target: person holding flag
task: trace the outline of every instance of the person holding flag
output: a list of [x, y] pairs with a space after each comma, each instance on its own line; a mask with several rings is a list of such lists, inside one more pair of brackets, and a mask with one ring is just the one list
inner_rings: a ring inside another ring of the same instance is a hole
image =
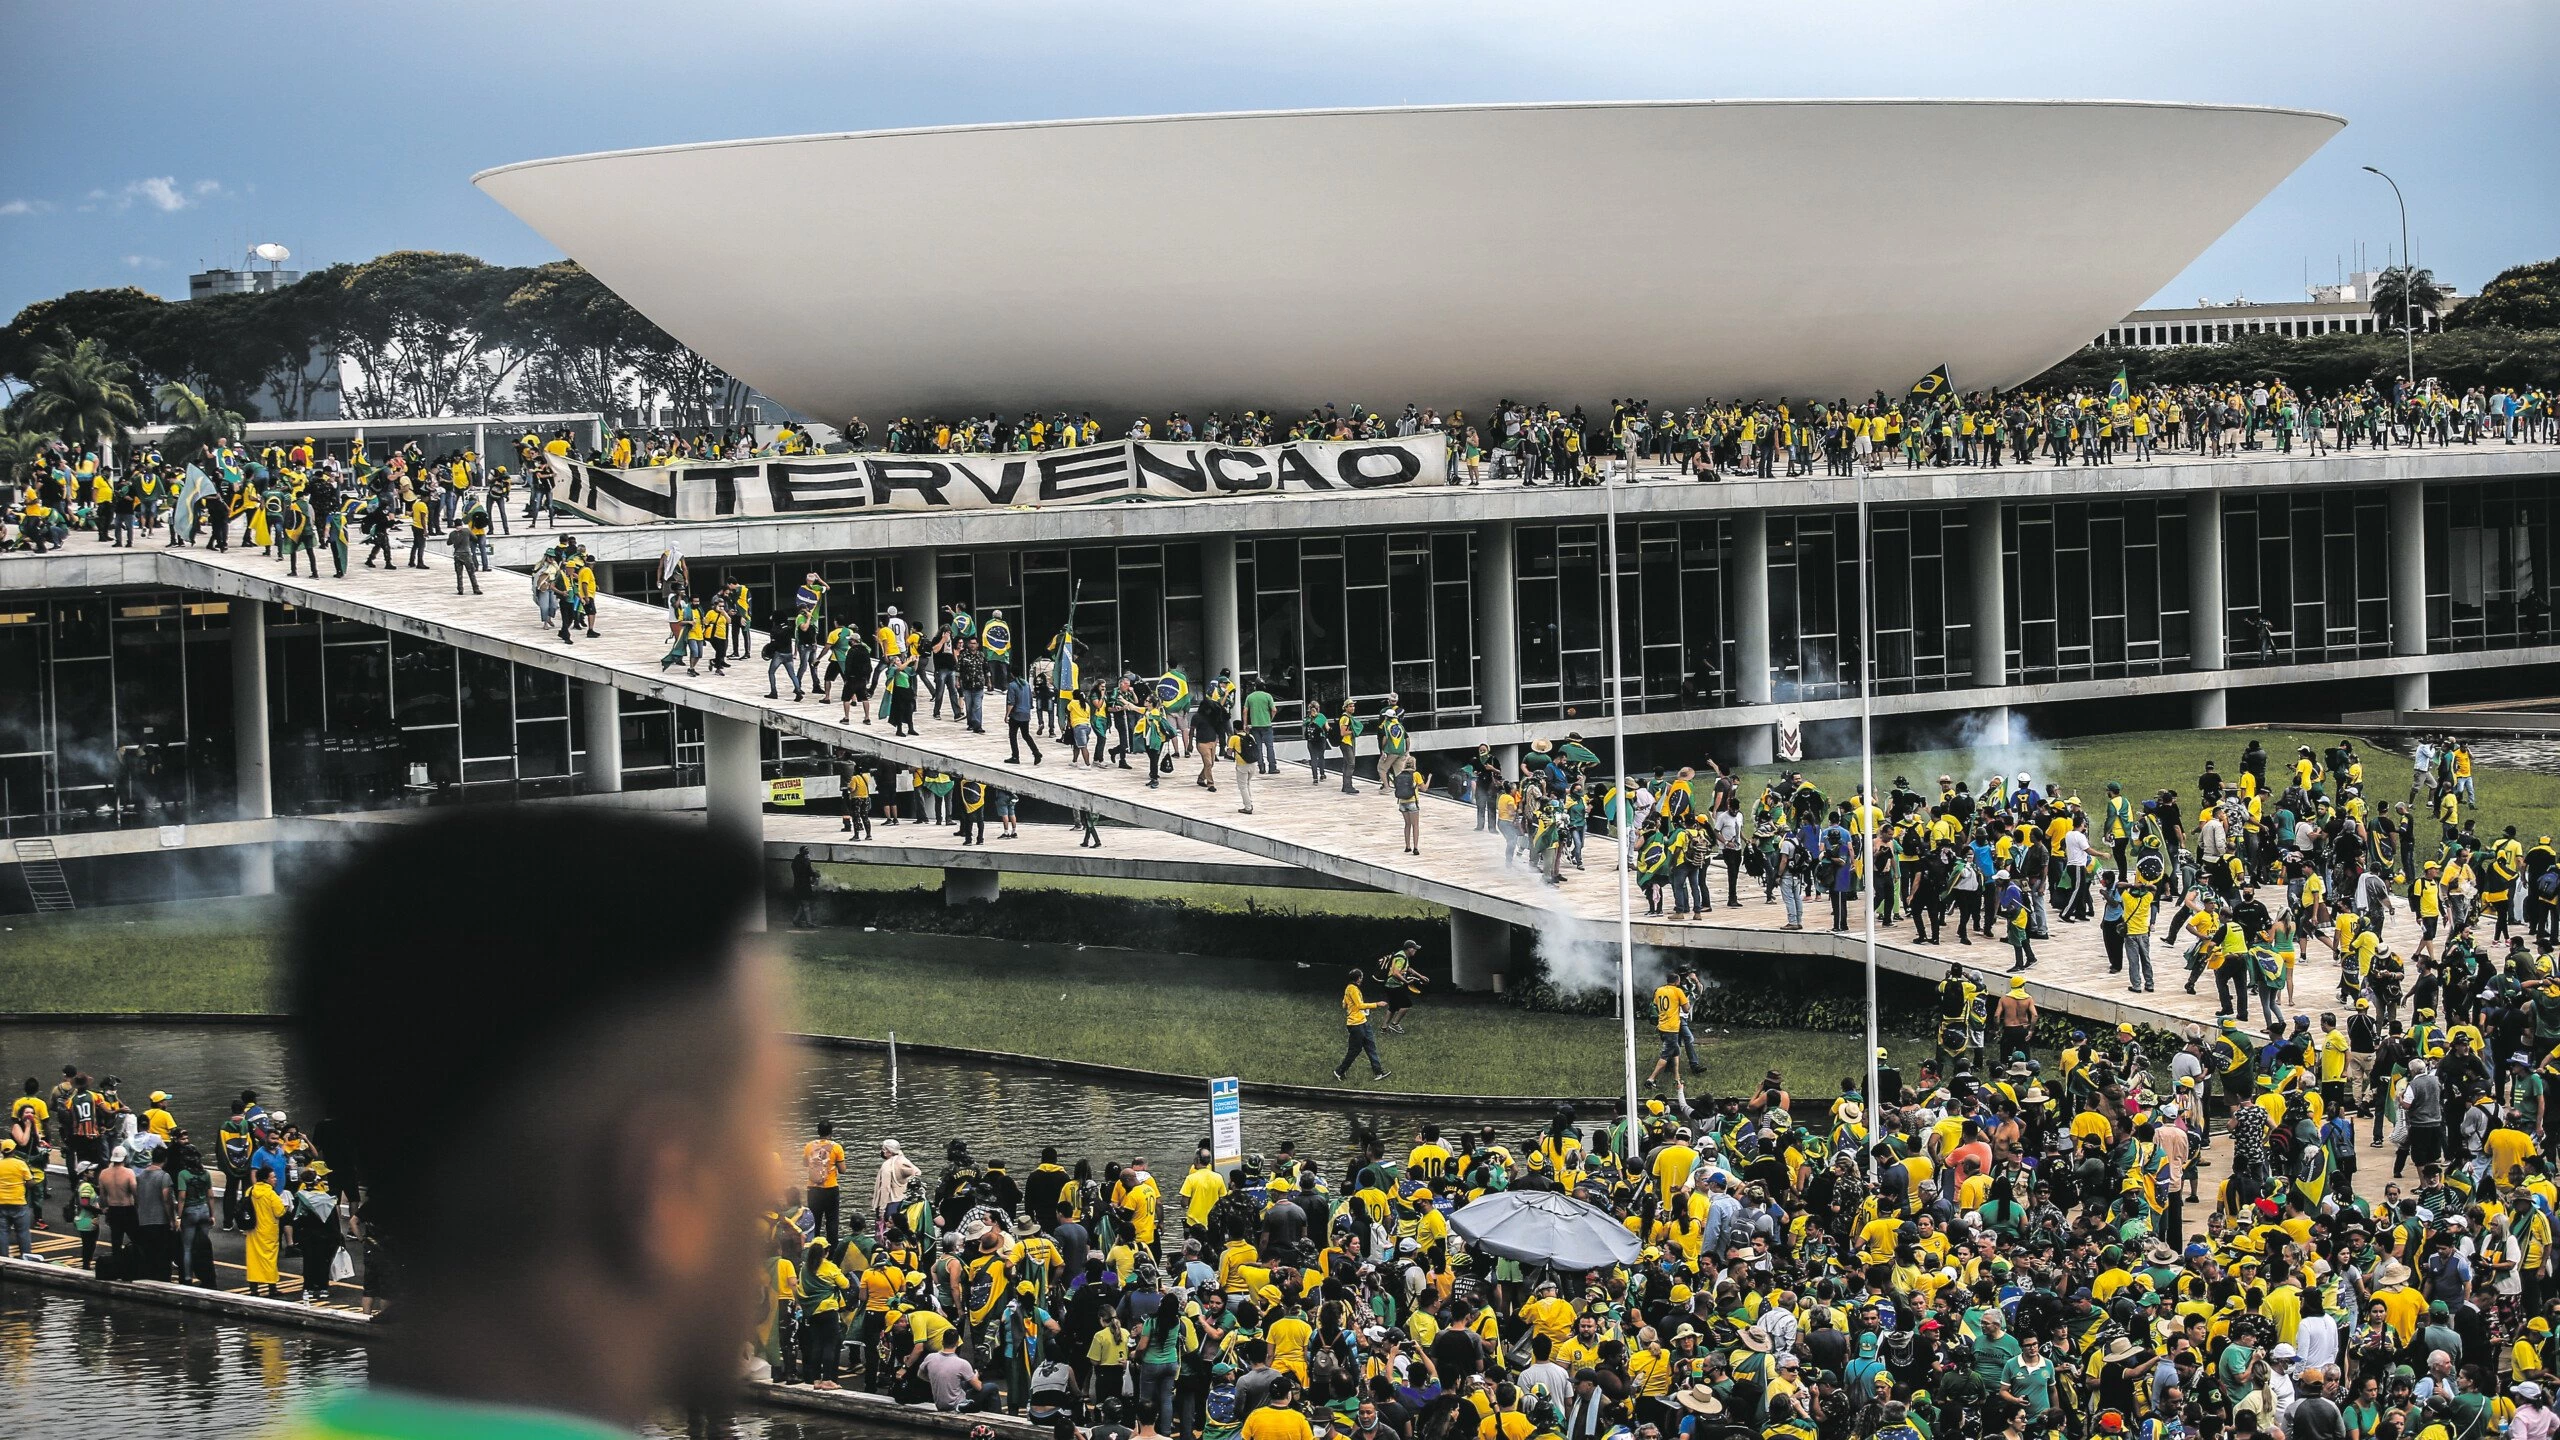
[[1184, 719], [1193, 708], [1194, 698], [1186, 673], [1178, 664], [1153, 681], [1153, 697], [1161, 710], [1167, 733], [1168, 749], [1184, 756], [1191, 754], [1189, 728]]
[[993, 683], [998, 690], [1008, 688], [1012, 677], [1013, 642], [1011, 630], [1000, 609], [991, 609], [979, 633], [981, 650], [993, 668]]

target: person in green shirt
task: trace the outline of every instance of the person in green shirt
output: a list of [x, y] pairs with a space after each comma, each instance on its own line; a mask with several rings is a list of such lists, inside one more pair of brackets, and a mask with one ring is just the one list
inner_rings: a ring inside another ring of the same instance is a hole
[[1275, 701], [1267, 689], [1256, 678], [1251, 681], [1243, 702], [1244, 724], [1252, 731], [1256, 746], [1258, 767], [1264, 775], [1277, 774], [1278, 768], [1272, 734], [1275, 712]]

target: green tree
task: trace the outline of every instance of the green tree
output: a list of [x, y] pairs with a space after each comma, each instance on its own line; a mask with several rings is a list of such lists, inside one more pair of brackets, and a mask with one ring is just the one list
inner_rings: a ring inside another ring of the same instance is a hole
[[158, 386], [153, 396], [173, 428], [161, 444], [163, 456], [180, 463], [192, 462], [223, 440], [237, 440], [245, 434], [242, 414], [219, 406], [183, 383], [172, 381]]
[[531, 353], [520, 383], [519, 399], [531, 410], [559, 412], [596, 411], [613, 414], [632, 408], [639, 348], [661, 333], [617, 294], [603, 285], [574, 260], [536, 266], [507, 298], [503, 306], [514, 340]]
[[99, 340], [111, 355], [141, 369], [147, 333], [163, 313], [177, 307], [137, 287], [75, 291], [25, 306], [0, 334], [0, 375], [27, 384], [42, 353], [66, 346], [76, 338]]
[[334, 287], [327, 319], [329, 340], [355, 370], [354, 381], [343, 391], [347, 408], [358, 417], [483, 413], [527, 357], [503, 303], [522, 283], [524, 271], [491, 266], [470, 255], [400, 250], [360, 264], [334, 266], [306, 278], [296, 289], [316, 285]]
[[2498, 274], [2475, 297], [2460, 304], [2445, 317], [2446, 329], [2501, 328], [2520, 331], [2560, 330], [2560, 258], [2513, 267]]
[[307, 418], [316, 399], [335, 379], [334, 353], [328, 348], [325, 318], [330, 292], [324, 287], [294, 286], [272, 292], [221, 295], [166, 308], [142, 336], [143, 360], [149, 371], [183, 382], [215, 404], [255, 414], [263, 395], [281, 420]]
[[2370, 306], [2379, 321], [2396, 332], [2403, 327], [2404, 315], [2410, 318], [2436, 315], [2443, 309], [2448, 293], [2428, 269], [2397, 266], [2385, 269], [2377, 276]]
[[134, 392], [134, 367], [111, 354], [105, 344], [95, 338], [81, 338], [62, 348], [45, 350], [36, 356], [30, 370], [30, 388], [18, 408], [26, 424], [83, 447], [120, 438], [143, 417]]
[[0, 427], [0, 484], [17, 482], [27, 477], [42, 461], [51, 437], [9, 425]]

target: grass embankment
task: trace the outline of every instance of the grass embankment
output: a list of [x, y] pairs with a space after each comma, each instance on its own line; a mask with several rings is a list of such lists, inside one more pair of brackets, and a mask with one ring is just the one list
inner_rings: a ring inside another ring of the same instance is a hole
[[[901, 1041], [966, 1046], [1198, 1075], [1234, 1074], [1261, 1082], [1328, 1085], [1343, 1049], [1340, 956], [1311, 956], [1305, 966], [916, 936], [821, 932], [793, 936], [798, 996], [805, 1024], [814, 1031], [881, 1038], [893, 1027]], [[1607, 1095], [1620, 1088], [1621, 1025], [1613, 1018], [1525, 1011], [1484, 995], [1452, 995], [1433, 990], [1408, 1019], [1408, 1036], [1380, 1034], [1380, 1049], [1393, 1076], [1384, 1088], [1427, 1093], [1503, 1095]], [[1721, 1092], [1750, 1089], [1768, 1068], [1782, 1068], [1806, 1092], [1822, 1091], [1861, 1064], [1855, 1035], [1766, 1030], [1704, 1035], [1705, 1089]], [[1646, 1068], [1651, 1067], [1650, 1029], [1639, 1036]], [[1895, 1037], [1887, 1043], [1918, 1048], [1919, 1039]]]
[[[807, 1031], [977, 1048], [1189, 1074], [1238, 1074], [1257, 1081], [1327, 1085], [1344, 1038], [1337, 998], [1344, 955], [1301, 947], [1306, 961], [1211, 958], [995, 939], [834, 929], [776, 936], [789, 960], [795, 996], [794, 1026]], [[11, 1011], [264, 1013], [279, 1008], [271, 901], [217, 901], [26, 923], [0, 934], [0, 988]], [[1395, 1091], [1448, 1094], [1605, 1095], [1619, 1087], [1620, 1023], [1610, 1018], [1529, 1012], [1491, 998], [1432, 991], [1413, 1018], [1410, 1036], [1380, 1036]], [[1706, 1090], [1746, 1089], [1773, 1066], [1808, 1093], [1822, 1092], [1860, 1063], [1856, 1036], [1775, 1030], [1710, 1033], [1703, 1046]], [[1272, 922], [1269, 897], [1254, 893], [1263, 926], [1284, 943], [1295, 922]], [[1915, 1056], [1923, 1042], [1905, 1036], [1890, 1043]]]
[[[2309, 746], [2316, 757], [2343, 738], [2357, 738], [2351, 730], [2244, 729], [2200, 732], [2165, 731], [2063, 739], [2019, 745], [1877, 754], [1874, 762], [1878, 790], [1889, 790], [1896, 775], [1906, 777], [1917, 792], [1934, 797], [1940, 774], [1966, 781], [1976, 789], [1994, 772], [2011, 778], [2027, 770], [2040, 791], [2056, 784], [2094, 815], [2103, 807], [2107, 782], [2121, 781], [2126, 795], [2138, 802], [2164, 789], [2174, 790], [2191, 834], [2197, 818], [2196, 779], [2210, 759], [2229, 784], [2236, 784], [2241, 754], [2252, 737], [2267, 751], [2270, 787], [2280, 793], [2298, 746]], [[2529, 838], [2560, 827], [2560, 775], [2482, 764], [2476, 769], [2478, 831], [2486, 838], [2511, 823]], [[2381, 750], [2358, 738], [2369, 803], [2395, 803], [2410, 799], [2410, 764], [2407, 755]], [[1853, 755], [1794, 766], [1835, 800], [1849, 796], [1859, 782], [1859, 760]], [[2417, 833], [2430, 854], [2441, 828], [2420, 813]]]

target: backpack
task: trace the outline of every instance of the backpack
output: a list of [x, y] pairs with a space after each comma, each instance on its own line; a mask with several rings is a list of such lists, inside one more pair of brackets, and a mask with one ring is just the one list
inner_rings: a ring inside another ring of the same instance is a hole
[[838, 1168], [833, 1157], [832, 1142], [812, 1142], [804, 1151], [804, 1162], [807, 1185], [811, 1188], [827, 1188], [831, 1173]]
[[1220, 1378], [1211, 1387], [1206, 1398], [1206, 1411], [1209, 1421], [1220, 1426], [1233, 1426], [1237, 1419], [1236, 1388], [1231, 1378]]
[[2546, 870], [2534, 880], [2534, 891], [2537, 896], [2546, 899], [2560, 897], [2560, 868]]

